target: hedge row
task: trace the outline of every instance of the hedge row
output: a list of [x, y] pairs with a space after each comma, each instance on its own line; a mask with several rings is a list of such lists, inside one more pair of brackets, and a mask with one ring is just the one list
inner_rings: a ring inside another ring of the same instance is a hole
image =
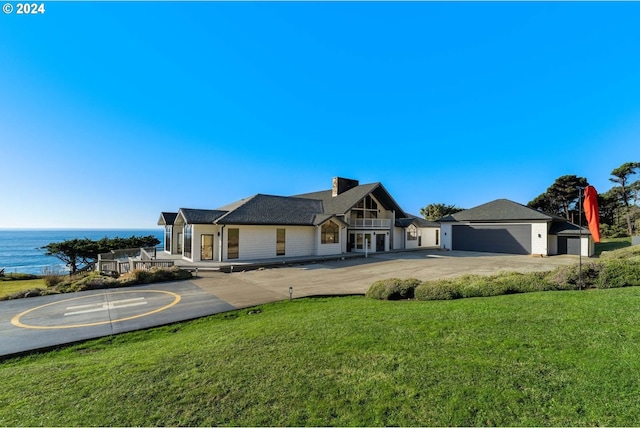
[[466, 275], [454, 278], [434, 280], [421, 282], [415, 279], [404, 279], [393, 278], [377, 281], [371, 286], [366, 294], [367, 297], [383, 300], [413, 299], [420, 300], [447, 300], [472, 297], [483, 297], [540, 291], [569, 290], [576, 290], [580, 288], [613, 288], [631, 286], [640, 286], [640, 260], [632, 259], [610, 258], [604, 260], [584, 263], [582, 267], [582, 285], [579, 280], [579, 265], [561, 267], [549, 272], [522, 273], [508, 272], [491, 275]]

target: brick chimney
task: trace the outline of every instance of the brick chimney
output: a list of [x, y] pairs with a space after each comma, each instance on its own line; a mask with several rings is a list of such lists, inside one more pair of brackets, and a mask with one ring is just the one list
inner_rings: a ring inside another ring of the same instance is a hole
[[359, 185], [359, 181], [357, 180], [350, 179], [338, 177], [334, 177], [332, 180], [332, 197], [335, 197], [342, 193]]

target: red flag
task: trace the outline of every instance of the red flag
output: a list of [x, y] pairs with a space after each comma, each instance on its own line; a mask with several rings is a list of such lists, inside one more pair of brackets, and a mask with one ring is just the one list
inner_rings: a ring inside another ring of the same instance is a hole
[[586, 218], [588, 223], [589, 229], [593, 238], [596, 243], [600, 242], [599, 219], [599, 210], [598, 205], [597, 194], [596, 189], [590, 185], [585, 188], [584, 203], [583, 205]]

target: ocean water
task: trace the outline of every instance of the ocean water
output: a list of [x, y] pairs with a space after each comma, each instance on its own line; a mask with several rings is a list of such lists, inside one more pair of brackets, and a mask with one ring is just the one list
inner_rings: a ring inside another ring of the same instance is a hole
[[111, 238], [119, 237], [126, 238], [133, 236], [144, 236], [153, 235], [163, 242], [163, 228], [155, 229], [125, 229], [117, 230], [113, 229], [101, 230], [94, 229], [90, 230], [70, 229], [50, 230], [28, 229], [0, 229], [0, 269], [5, 268], [5, 273], [19, 272], [20, 273], [41, 274], [43, 269], [48, 267], [66, 270], [64, 263], [53, 256], [46, 256], [42, 247], [54, 242], [59, 242], [72, 239], [81, 239], [85, 238], [96, 240], [106, 237]]

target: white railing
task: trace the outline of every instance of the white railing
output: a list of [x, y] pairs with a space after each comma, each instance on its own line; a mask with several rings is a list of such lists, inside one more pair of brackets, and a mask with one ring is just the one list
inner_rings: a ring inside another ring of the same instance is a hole
[[98, 255], [98, 260], [96, 264], [96, 270], [103, 272], [117, 272], [121, 274], [132, 271], [137, 269], [148, 270], [152, 268], [168, 268], [174, 266], [174, 260], [156, 260], [156, 249], [152, 247], [148, 248], [144, 248], [117, 250], [113, 250], [108, 253], [103, 253]]
[[354, 228], [363, 229], [390, 229], [391, 225], [391, 219], [351, 219], [350, 223], [350, 227]]
[[153, 268], [169, 268], [175, 265], [173, 260], [142, 260], [129, 258], [128, 260], [99, 260], [97, 263], [97, 269], [101, 272], [116, 272], [121, 274], [136, 270], [149, 270]]

